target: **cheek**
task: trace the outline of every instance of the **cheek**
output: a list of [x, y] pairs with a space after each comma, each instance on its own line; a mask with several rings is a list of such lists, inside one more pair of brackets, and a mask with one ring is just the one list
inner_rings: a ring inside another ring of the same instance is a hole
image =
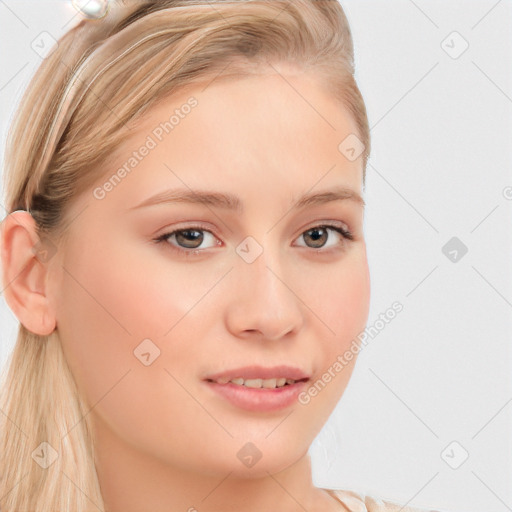
[[347, 330], [353, 331], [354, 328], [359, 332], [366, 324], [369, 310], [370, 292], [370, 286], [368, 269], [366, 260], [363, 262], [358, 262], [342, 272], [338, 280], [334, 279], [330, 291], [333, 297], [337, 292], [338, 300], [332, 300], [333, 309], [332, 314], [337, 315], [336, 332], [341, 333]]
[[127, 293], [127, 283], [121, 280], [119, 274], [122, 263], [119, 259], [120, 255], [115, 250], [103, 245], [96, 250], [84, 244], [75, 250], [67, 253], [63, 266], [66, 270], [63, 274], [59, 293], [57, 313], [57, 329], [59, 333], [66, 359], [82, 393], [90, 405], [95, 404], [101, 397], [129, 368], [131, 346], [135, 340], [129, 318], [129, 311], [136, 307], [136, 293]]
[[321, 320], [320, 324], [323, 335], [318, 331], [316, 337], [316, 345], [320, 354], [318, 372], [309, 389], [305, 392], [300, 401], [317, 421], [319, 425], [324, 424], [345, 391], [355, 366], [359, 351], [354, 349], [354, 345], [359, 345], [358, 336], [365, 328], [368, 319], [370, 296], [370, 277], [364, 246], [361, 251], [356, 251], [335, 269], [330, 269], [319, 281], [324, 285], [322, 294], [314, 294]]
[[[84, 243], [74, 246], [66, 255], [63, 265], [67, 272], [63, 272], [61, 286], [58, 292], [57, 324], [66, 358], [81, 390], [89, 403], [94, 404], [122, 378], [121, 386], [135, 401], [144, 387], [150, 390], [163, 389], [171, 379], [164, 369], [179, 365], [189, 366], [194, 357], [194, 348], [184, 335], [184, 329], [189, 323], [189, 314], [218, 279], [217, 272], [201, 273], [190, 271], [185, 272], [181, 266], [167, 264], [165, 258], [159, 257], [160, 265], [149, 261], [147, 247], [128, 249], [124, 240], [103, 236], [110, 241], [96, 248]], [[150, 352], [151, 365], [145, 366], [138, 357], [143, 357], [138, 349], [139, 345]], [[147, 406], [154, 394], [152, 390], [145, 398]], [[172, 361], [169, 356], [170, 341], [172, 341]], [[202, 320], [205, 320], [205, 311], [202, 307]], [[195, 335], [189, 332], [188, 340]], [[166, 382], [155, 382], [159, 378]]]
[[[65, 356], [80, 392], [89, 407], [93, 409], [93, 417], [100, 417], [121, 437], [135, 437], [142, 431], [157, 436], [163, 422], [166, 431], [178, 433], [186, 428], [175, 419], [197, 414], [195, 403], [165, 369], [174, 373], [173, 366], [177, 361], [188, 368], [194, 357], [193, 346], [175, 339], [185, 322], [179, 323], [212, 283], [203, 283], [204, 291], [188, 286], [183, 272], [158, 269], [150, 265], [143, 267], [144, 259], [134, 251], [124, 251], [122, 244], [111, 243], [96, 250], [84, 247], [66, 256], [59, 295], [57, 326]], [[144, 356], [136, 349], [146, 338], [153, 342], [143, 346], [152, 361], [148, 366], [143, 363]], [[169, 340], [178, 341], [171, 356]], [[163, 337], [168, 330], [170, 338]]]
[[158, 338], [163, 336], [190, 310], [201, 296], [215, 282], [215, 276], [210, 279], [198, 278], [193, 270], [184, 271], [182, 266], [166, 263], [164, 256], [158, 259], [164, 264], [157, 264], [150, 257], [152, 252], [146, 247], [134, 248], [121, 239], [111, 239], [109, 244], [103, 244], [101, 248], [85, 249], [68, 254], [64, 266], [70, 271], [64, 274], [63, 287], [59, 294], [60, 303], [58, 309], [62, 314], [63, 320], [72, 318], [75, 325], [81, 325], [83, 333], [95, 334], [106, 333], [118, 340], [130, 340], [128, 344], [133, 349], [138, 341], [151, 336]]
[[322, 289], [318, 291], [312, 299], [316, 302], [316, 311], [320, 311], [318, 315], [325, 325], [327, 335], [326, 340], [331, 339], [327, 347], [336, 347], [337, 351], [344, 347], [365, 328], [368, 317], [370, 297], [370, 282], [369, 271], [365, 251], [353, 251], [353, 253], [336, 268], [327, 269], [318, 282], [322, 284]]

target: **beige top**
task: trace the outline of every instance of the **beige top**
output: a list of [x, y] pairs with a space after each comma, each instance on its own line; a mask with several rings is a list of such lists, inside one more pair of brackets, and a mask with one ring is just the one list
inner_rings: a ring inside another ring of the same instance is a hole
[[352, 491], [345, 490], [323, 489], [326, 491], [332, 496], [343, 504], [348, 512], [439, 512], [441, 511], [430, 510], [413, 507], [403, 506], [398, 503], [359, 493]]

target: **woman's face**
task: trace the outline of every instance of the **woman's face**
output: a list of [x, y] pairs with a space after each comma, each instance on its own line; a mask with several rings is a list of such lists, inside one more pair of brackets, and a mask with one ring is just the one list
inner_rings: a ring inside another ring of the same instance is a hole
[[[67, 361], [90, 408], [96, 436], [114, 439], [174, 467], [206, 474], [260, 475], [281, 470], [303, 457], [340, 398], [348, 382], [355, 359], [341, 370], [337, 364], [366, 325], [370, 287], [363, 227], [363, 205], [356, 199], [362, 191], [362, 161], [347, 158], [338, 146], [346, 137], [357, 132], [353, 121], [341, 105], [324, 92], [312, 76], [284, 72], [235, 80], [215, 81], [181, 91], [149, 109], [116, 152], [103, 178], [71, 206], [68, 238], [52, 260], [54, 276], [53, 298], [57, 324]], [[230, 378], [245, 377], [237, 368], [256, 366], [246, 377], [258, 378], [262, 367], [271, 371], [262, 377], [290, 378], [288, 369], [271, 370], [282, 365], [293, 367], [310, 379], [281, 390], [260, 390], [226, 384], [237, 398], [232, 399], [207, 378], [226, 372]], [[210, 194], [200, 202], [189, 198], [193, 191]], [[342, 189], [349, 193], [336, 198], [325, 195]], [[158, 194], [169, 195], [168, 201], [149, 199]], [[224, 195], [236, 198], [238, 206], [224, 200]], [[336, 228], [350, 232], [353, 239], [345, 238]], [[301, 201], [304, 195], [318, 195], [315, 200]], [[306, 393], [316, 381], [319, 392]], [[188, 198], [171, 200], [178, 191]], [[182, 229], [166, 239], [162, 235]], [[331, 378], [321, 378], [330, 369]]]

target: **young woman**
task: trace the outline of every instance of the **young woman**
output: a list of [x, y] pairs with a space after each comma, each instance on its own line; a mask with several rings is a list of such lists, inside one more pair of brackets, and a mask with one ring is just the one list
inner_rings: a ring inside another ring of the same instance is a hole
[[345, 391], [357, 356], [357, 340], [368, 319], [370, 284], [363, 228], [365, 167], [371, 146], [365, 106], [353, 76], [353, 45], [347, 20], [338, 1], [288, 0], [262, 1], [165, 0], [118, 4], [101, 20], [84, 20], [62, 37], [40, 66], [21, 103], [9, 136], [5, 170], [6, 216], [2, 224], [3, 287], [7, 303], [20, 322], [18, 337], [3, 384], [0, 462], [1, 512], [138, 512], [201, 511], [289, 512], [414, 510], [347, 490], [320, 489], [313, 486], [308, 449]]

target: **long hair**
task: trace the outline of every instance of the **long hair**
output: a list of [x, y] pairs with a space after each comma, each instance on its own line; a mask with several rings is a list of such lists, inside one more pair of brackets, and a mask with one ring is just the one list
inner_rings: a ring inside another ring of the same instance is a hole
[[[354, 54], [352, 36], [346, 16], [337, 0], [144, 0], [131, 3], [119, 2], [100, 20], [83, 20], [61, 37], [53, 51], [41, 62], [21, 100], [8, 134], [4, 166], [4, 191], [7, 213], [25, 209], [34, 217], [39, 237], [49, 240], [56, 247], [64, 240], [68, 223], [67, 207], [103, 175], [111, 154], [131, 130], [130, 125], [158, 101], [191, 84], [257, 74], [268, 63], [288, 63], [319, 78], [319, 83], [349, 111], [358, 129], [357, 135], [363, 144], [363, 184], [370, 147], [370, 136], [365, 105], [354, 77]], [[90, 407], [81, 396], [65, 359], [57, 328], [48, 336], [35, 335], [20, 323], [15, 346], [2, 377], [0, 396], [0, 507], [2, 512], [81, 512], [103, 510], [104, 506], [94, 460], [94, 441], [89, 420]]]

